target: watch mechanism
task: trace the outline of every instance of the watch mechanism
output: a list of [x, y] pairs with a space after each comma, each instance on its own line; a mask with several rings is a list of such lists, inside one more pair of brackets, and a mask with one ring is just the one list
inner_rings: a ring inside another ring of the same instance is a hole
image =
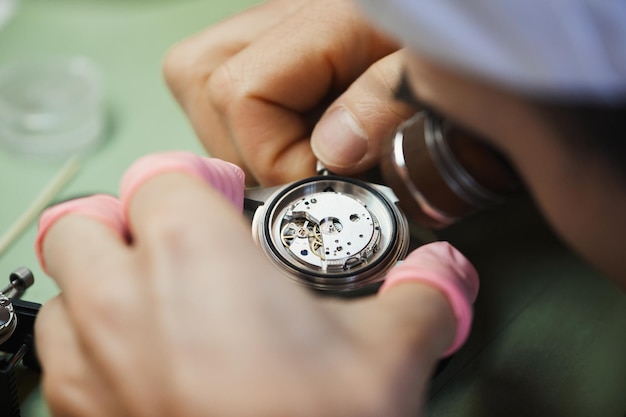
[[409, 238], [408, 226], [405, 218], [382, 187], [347, 178], [328, 176], [320, 176], [301, 181], [278, 189], [255, 213], [253, 224], [255, 238], [267, 255], [293, 278], [314, 289], [339, 292], [356, 289], [380, 280], [384, 272], [406, 254]]

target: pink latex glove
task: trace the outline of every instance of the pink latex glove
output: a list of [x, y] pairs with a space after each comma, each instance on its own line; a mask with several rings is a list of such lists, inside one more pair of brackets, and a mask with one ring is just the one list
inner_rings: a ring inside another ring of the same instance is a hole
[[155, 176], [167, 172], [183, 172], [195, 177], [211, 185], [233, 204], [239, 210], [243, 210], [244, 172], [234, 164], [219, 159], [202, 157], [188, 152], [180, 151], [174, 151], [165, 153], [153, 154], [138, 159], [125, 174], [120, 184], [121, 196], [120, 200], [110, 195], [94, 195], [67, 201], [45, 210], [40, 217], [38, 227], [39, 231], [37, 236], [35, 245], [36, 253], [42, 268], [46, 271], [45, 263], [42, 253], [42, 243], [49, 228], [58, 220], [67, 214], [74, 213], [94, 218], [105, 224], [121, 236], [129, 237], [128, 225], [125, 219], [128, 212], [128, 206], [134, 194], [141, 185]]
[[432, 286], [442, 292], [446, 297], [451, 306], [457, 321], [457, 331], [453, 343], [443, 356], [451, 355], [463, 345], [469, 335], [473, 316], [473, 304], [479, 291], [479, 282], [478, 275], [474, 267], [460, 252], [447, 242], [434, 242], [415, 249], [404, 261], [389, 272], [383, 285], [378, 292], [383, 293], [392, 287], [404, 283], [421, 283]]

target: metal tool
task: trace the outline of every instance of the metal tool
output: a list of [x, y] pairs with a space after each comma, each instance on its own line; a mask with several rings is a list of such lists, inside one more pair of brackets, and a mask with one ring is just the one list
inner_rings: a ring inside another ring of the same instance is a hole
[[34, 370], [39, 371], [39, 364], [37, 360], [33, 338], [34, 334], [34, 322], [41, 305], [19, 299], [34, 282], [34, 276], [28, 268], [20, 267], [11, 273], [9, 279], [10, 283], [0, 291], [0, 417], [20, 417], [19, 400], [15, 371], [18, 366], [22, 365]]

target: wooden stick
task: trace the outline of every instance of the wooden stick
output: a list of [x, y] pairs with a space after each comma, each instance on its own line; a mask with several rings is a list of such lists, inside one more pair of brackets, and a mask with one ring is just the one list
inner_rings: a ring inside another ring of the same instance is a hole
[[40, 214], [79, 171], [81, 163], [79, 157], [71, 157], [63, 166], [56, 175], [39, 194], [9, 228], [0, 238], [0, 255], [2, 255], [25, 231], [36, 217]]

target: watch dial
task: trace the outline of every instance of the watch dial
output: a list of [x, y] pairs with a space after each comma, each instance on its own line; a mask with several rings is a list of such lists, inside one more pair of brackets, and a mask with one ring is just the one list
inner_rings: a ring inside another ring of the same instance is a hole
[[356, 180], [330, 176], [319, 176], [295, 183], [280, 189], [256, 212], [253, 224], [254, 236], [267, 255], [281, 267], [289, 276], [306, 285], [317, 289], [338, 292], [356, 289], [380, 280], [386, 270], [405, 255], [408, 246], [409, 236], [406, 220], [393, 202], [372, 185]]

